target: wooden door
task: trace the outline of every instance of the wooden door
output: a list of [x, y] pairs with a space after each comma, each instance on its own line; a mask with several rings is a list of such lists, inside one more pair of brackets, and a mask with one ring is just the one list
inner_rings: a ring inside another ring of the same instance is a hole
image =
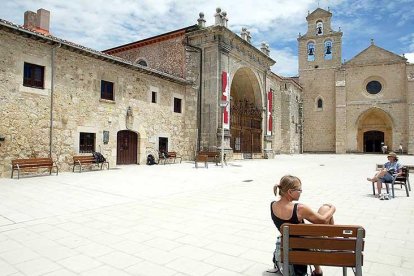
[[261, 111], [257, 108], [251, 103], [246, 100], [232, 102], [231, 110], [231, 138], [230, 143], [232, 148], [234, 152], [250, 154], [255, 153], [261, 153], [261, 136], [262, 116]]
[[137, 149], [138, 135], [134, 132], [127, 130], [122, 130], [124, 131], [119, 131], [117, 135], [117, 164], [121, 165], [130, 164], [137, 164]]

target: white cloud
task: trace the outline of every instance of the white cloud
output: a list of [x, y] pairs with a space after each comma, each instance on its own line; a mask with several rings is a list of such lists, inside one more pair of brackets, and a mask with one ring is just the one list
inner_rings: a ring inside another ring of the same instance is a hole
[[407, 61], [411, 63], [414, 63], [414, 52], [410, 53], [405, 53], [405, 58], [407, 58]]
[[195, 24], [197, 23], [199, 11], [204, 11], [208, 26], [213, 24], [216, 7], [220, 6], [228, 15], [230, 28], [237, 33], [245, 26], [254, 30], [258, 33], [269, 32], [267, 41], [295, 36], [298, 31], [290, 32], [298, 26], [297, 22], [303, 23], [303, 17], [307, 10], [314, 5], [313, 0], [298, 0], [293, 2], [289, 0], [282, 0], [278, 1], [268, 0], [255, 1], [251, 0], [242, 2], [231, 0], [221, 3], [220, 1], [182, 0], [178, 1], [170, 0], [160, 0], [156, 1], [148, 0], [115, 0], [111, 1], [97, 0], [84, 1], [76, 0], [69, 1], [49, 0], [27, 1], [18, 0], [6, 3], [6, 8], [0, 10], [0, 17], [22, 25], [24, 11], [29, 10], [35, 11], [39, 8], [44, 8], [51, 11], [51, 33], [59, 37], [96, 49], [100, 50], [131, 42]]
[[275, 61], [276, 59], [276, 64], [271, 68], [273, 72], [274, 72], [279, 75], [284, 76], [294, 76], [298, 75], [298, 59], [297, 55], [293, 52], [293, 50], [289, 48], [285, 48], [280, 50], [275, 49], [271, 49], [270, 55]]
[[[306, 32], [306, 16], [308, 11], [313, 11], [317, 6], [317, 1], [311, 0], [259, 0], [248, 0], [242, 1], [230, 0], [224, 1], [210, 0], [114, 0], [110, 1], [100, 0], [91, 0], [87, 1], [77, 0], [68, 1], [54, 0], [6, 0], [1, 3], [0, 18], [19, 24], [23, 24], [23, 15], [26, 10], [35, 11], [41, 7], [51, 11], [51, 33], [56, 36], [98, 50], [103, 50], [196, 24], [199, 12], [204, 12], [207, 25], [213, 25], [216, 7], [221, 7], [222, 11], [226, 11], [229, 19], [229, 29], [239, 34], [242, 27], [246, 27], [252, 32], [252, 45], [258, 46], [263, 41], [269, 43], [272, 49], [271, 54], [277, 62], [273, 69], [279, 74], [286, 75], [297, 75], [297, 43], [296, 39], [299, 32]], [[382, 31], [382, 25], [388, 20], [394, 25], [398, 26], [404, 23], [406, 28], [412, 17], [406, 16], [409, 12], [400, 7], [410, 5], [414, 0], [366, 0], [362, 1], [352, 0], [320, 0], [320, 7], [326, 9], [329, 5], [333, 14], [332, 24], [335, 31], [340, 25], [344, 33], [343, 42], [343, 57], [348, 59], [365, 46], [369, 45], [369, 38], [376, 38], [391, 33]], [[397, 52], [414, 52], [414, 39], [406, 34], [407, 40], [387, 50]], [[381, 24], [372, 24], [373, 17], [382, 19]], [[403, 43], [405, 48], [400, 49]]]

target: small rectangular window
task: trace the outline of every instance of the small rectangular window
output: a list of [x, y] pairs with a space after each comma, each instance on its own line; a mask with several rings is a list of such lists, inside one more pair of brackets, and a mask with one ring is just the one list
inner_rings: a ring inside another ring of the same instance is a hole
[[29, 87], [44, 89], [44, 67], [42, 66], [37, 65], [24, 62], [24, 68], [23, 85]]
[[153, 103], [157, 103], [157, 92], [153, 91], [152, 90], [152, 95], [151, 102]]
[[114, 99], [114, 90], [113, 92], [114, 87], [114, 83], [112, 82], [101, 80], [101, 99], [109, 100], [113, 101]]
[[174, 112], [177, 113], [182, 113], [182, 99], [176, 98], [174, 98]]
[[80, 132], [79, 148], [79, 152], [82, 153], [90, 153], [95, 151], [95, 140], [96, 136], [95, 133], [90, 133]]

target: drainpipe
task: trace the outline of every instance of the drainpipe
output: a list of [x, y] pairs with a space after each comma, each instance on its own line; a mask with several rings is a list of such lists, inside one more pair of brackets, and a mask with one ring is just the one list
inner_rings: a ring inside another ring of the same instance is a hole
[[202, 48], [194, 46], [189, 43], [189, 39], [187, 35], [186, 45], [185, 43], [185, 45], [191, 48], [196, 50], [200, 55], [199, 70], [200, 74], [199, 81], [199, 86], [197, 96], [198, 109], [197, 116], [197, 125], [198, 129], [197, 136], [197, 152], [201, 151], [200, 150], [201, 136], [201, 106], [202, 108], [201, 102], [202, 86], [203, 60], [203, 55]]
[[50, 110], [50, 123], [49, 142], [49, 156], [51, 159], [52, 155], [53, 133], [53, 117], [54, 97], [54, 93], [55, 73], [55, 61], [56, 49], [61, 47], [61, 43], [60, 42], [57, 46], [52, 48], [51, 59], [51, 81]]

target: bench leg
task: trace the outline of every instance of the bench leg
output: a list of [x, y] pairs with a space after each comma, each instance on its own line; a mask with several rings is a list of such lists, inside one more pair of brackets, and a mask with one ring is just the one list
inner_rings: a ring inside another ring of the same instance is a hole
[[14, 169], [12, 169], [11, 176], [12, 179], [13, 177], [13, 175]]
[[343, 276], [347, 276], [347, 267], [343, 267]]
[[375, 183], [377, 182], [372, 182], [373, 195], [375, 196], [376, 192], [375, 194]]

